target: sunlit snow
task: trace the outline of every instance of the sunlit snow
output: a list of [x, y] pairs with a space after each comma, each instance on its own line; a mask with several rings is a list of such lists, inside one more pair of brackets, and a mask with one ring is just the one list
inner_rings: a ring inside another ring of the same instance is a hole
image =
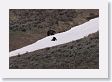
[[[37, 42], [34, 43], [19, 49], [12, 51], [9, 53], [9, 57], [19, 55], [17, 54], [21, 55], [27, 52], [33, 52], [33, 51], [45, 48], [54, 46], [67, 43], [73, 41], [77, 40], [78, 39], [85, 37], [83, 36], [88, 36], [89, 34], [97, 32], [99, 29], [99, 18], [95, 18], [85, 23], [78, 26], [73, 27], [69, 30], [65, 32], [60, 33], [50, 36], [48, 36], [42, 39], [37, 41]], [[51, 41], [53, 37], [56, 37], [57, 41]]]

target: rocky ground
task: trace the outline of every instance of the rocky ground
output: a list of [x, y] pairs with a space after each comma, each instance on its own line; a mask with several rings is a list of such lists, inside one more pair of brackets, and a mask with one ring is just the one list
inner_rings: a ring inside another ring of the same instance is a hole
[[95, 9], [10, 9], [9, 12], [9, 31], [10, 29], [9, 36], [9, 50], [11, 51], [25, 46], [35, 42], [47, 36], [47, 31], [52, 29], [56, 31], [56, 33], [58, 33], [66, 31], [73, 27], [81, 24], [90, 20], [91, 19], [99, 16], [99, 10]]
[[32, 52], [27, 52], [27, 53], [20, 56], [20, 55], [12, 57], [9, 58], [9, 68], [12, 69], [98, 69], [99, 67], [99, 32], [95, 32], [97, 33], [90, 34], [89, 36], [83, 38], [69, 43], [56, 46], [43, 49]]

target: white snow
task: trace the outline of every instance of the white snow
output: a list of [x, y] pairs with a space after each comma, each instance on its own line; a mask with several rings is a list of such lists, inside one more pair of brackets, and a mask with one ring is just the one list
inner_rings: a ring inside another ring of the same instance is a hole
[[[76, 26], [65, 32], [60, 33], [50, 36], [44, 38], [40, 40], [39, 40], [36, 42], [32, 44], [16, 50], [12, 51], [9, 53], [9, 57], [15, 56], [19, 54], [20, 55], [21, 55], [27, 52], [32, 52], [36, 50], [42, 49], [48, 47], [56, 46], [57, 45], [64, 44], [69, 42], [74, 41], [78, 39], [85, 37], [83, 36], [88, 36], [89, 34], [97, 32], [99, 29], [99, 18], [95, 18], [85, 23], [78, 26]], [[50, 40], [54, 37], [58, 38], [57, 39], [57, 41], [52, 41]]]

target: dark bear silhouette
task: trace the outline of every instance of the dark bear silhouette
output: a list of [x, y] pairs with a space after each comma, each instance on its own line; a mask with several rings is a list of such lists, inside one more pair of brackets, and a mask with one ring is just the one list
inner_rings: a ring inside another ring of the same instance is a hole
[[47, 36], [54, 35], [56, 32], [54, 30], [50, 30], [47, 32]]
[[56, 41], [57, 40], [56, 37], [53, 37], [51, 41]]

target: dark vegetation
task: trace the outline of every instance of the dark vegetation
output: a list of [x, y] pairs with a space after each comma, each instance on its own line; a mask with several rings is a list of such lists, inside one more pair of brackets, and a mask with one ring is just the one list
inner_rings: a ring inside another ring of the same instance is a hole
[[35, 42], [36, 41], [43, 38], [47, 36], [47, 32], [50, 30], [54, 30], [57, 33], [63, 32], [68, 30], [74, 26], [76, 26], [88, 21], [89, 20], [93, 18], [95, 18], [99, 16], [99, 12], [98, 9], [10, 9], [9, 12], [9, 31], [10, 29], [9, 35], [10, 39], [9, 40], [9, 50], [11, 51], [22, 47]]
[[9, 68], [12, 69], [98, 69], [99, 67], [99, 32], [97, 32], [92, 34], [91, 34], [88, 36], [78, 40], [68, 43], [56, 46], [43, 49], [28, 53], [28, 51], [26, 54], [22, 55], [20, 55], [12, 57], [9, 58]]

